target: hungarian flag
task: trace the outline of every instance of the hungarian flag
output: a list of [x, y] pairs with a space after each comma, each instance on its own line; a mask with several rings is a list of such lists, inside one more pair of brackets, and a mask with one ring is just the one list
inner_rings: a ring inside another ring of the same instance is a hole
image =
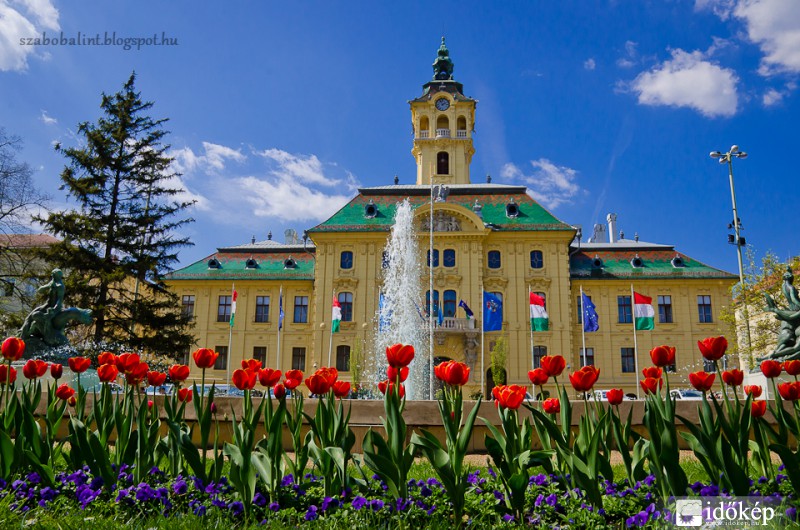
[[339, 332], [340, 328], [340, 324], [342, 316], [341, 308], [340, 304], [336, 298], [333, 299], [332, 314], [332, 320], [331, 333]]
[[635, 330], [654, 330], [654, 310], [652, 304], [652, 298], [634, 292], [634, 308]]
[[232, 295], [231, 312], [230, 319], [229, 323], [230, 327], [233, 327], [235, 318], [236, 304], [238, 296], [238, 292], [237, 292], [234, 287]]
[[545, 300], [540, 296], [530, 291], [530, 311], [531, 331], [547, 331], [549, 328], [549, 318], [545, 308]]

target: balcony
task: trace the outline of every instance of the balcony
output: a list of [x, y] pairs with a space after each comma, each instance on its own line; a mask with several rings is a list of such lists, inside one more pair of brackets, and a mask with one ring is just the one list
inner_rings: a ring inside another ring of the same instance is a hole
[[463, 138], [463, 139], [467, 138], [467, 131], [465, 130], [457, 130], [456, 133], [456, 137], [459, 138]]
[[472, 319], [449, 317], [445, 317], [440, 325], [436, 319], [434, 319], [434, 326], [436, 331], [451, 333], [458, 333], [477, 330], [476, 319]]
[[450, 129], [444, 128], [442, 129], [436, 129], [436, 138], [449, 138], [451, 137], [451, 133]]
[[430, 131], [428, 130], [423, 130], [419, 131], [419, 138], [424, 139], [428, 139], [430, 136]]

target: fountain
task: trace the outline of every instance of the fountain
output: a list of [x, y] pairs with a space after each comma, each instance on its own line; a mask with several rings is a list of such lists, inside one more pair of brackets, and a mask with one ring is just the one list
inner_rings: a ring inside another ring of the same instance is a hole
[[417, 354], [409, 367], [409, 376], [405, 383], [407, 398], [413, 400], [429, 399], [429, 354], [427, 322], [423, 315], [420, 303], [422, 293], [420, 251], [413, 222], [413, 211], [407, 198], [397, 206], [394, 222], [386, 248], [387, 266], [384, 270], [384, 280], [382, 294], [382, 301], [378, 317], [379, 322], [375, 340], [375, 354], [373, 370], [377, 381], [385, 378], [386, 361], [383, 353], [388, 345], [398, 343], [412, 344]]

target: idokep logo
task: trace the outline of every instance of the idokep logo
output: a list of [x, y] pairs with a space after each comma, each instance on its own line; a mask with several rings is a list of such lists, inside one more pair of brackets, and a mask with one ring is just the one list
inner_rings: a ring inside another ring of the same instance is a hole
[[778, 502], [768, 497], [693, 497], [675, 499], [674, 516], [675, 527], [710, 527], [743, 528], [763, 526], [771, 526], [778, 513]]

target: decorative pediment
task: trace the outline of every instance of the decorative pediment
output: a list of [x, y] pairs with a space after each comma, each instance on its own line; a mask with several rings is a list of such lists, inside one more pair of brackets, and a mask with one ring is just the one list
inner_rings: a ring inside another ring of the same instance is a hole
[[508, 283], [508, 278], [496, 277], [494, 278], [484, 278], [483, 282], [484, 284], [484, 290], [489, 291], [498, 291], [503, 290], [507, 287]]
[[530, 289], [535, 292], [548, 289], [553, 281], [550, 278], [544, 277], [536, 277], [532, 278], [530, 277], [525, 279], [526, 280]]
[[[434, 223], [433, 228], [434, 232], [458, 232], [462, 231], [461, 224], [461, 220], [455, 216], [446, 212], [440, 211], [433, 214]], [[430, 231], [430, 215], [429, 215], [421, 219], [420, 226], [420, 230], [426, 232]]]
[[349, 291], [353, 290], [357, 287], [359, 279], [355, 278], [344, 277], [334, 278], [333, 283], [334, 289], [337, 291]]

